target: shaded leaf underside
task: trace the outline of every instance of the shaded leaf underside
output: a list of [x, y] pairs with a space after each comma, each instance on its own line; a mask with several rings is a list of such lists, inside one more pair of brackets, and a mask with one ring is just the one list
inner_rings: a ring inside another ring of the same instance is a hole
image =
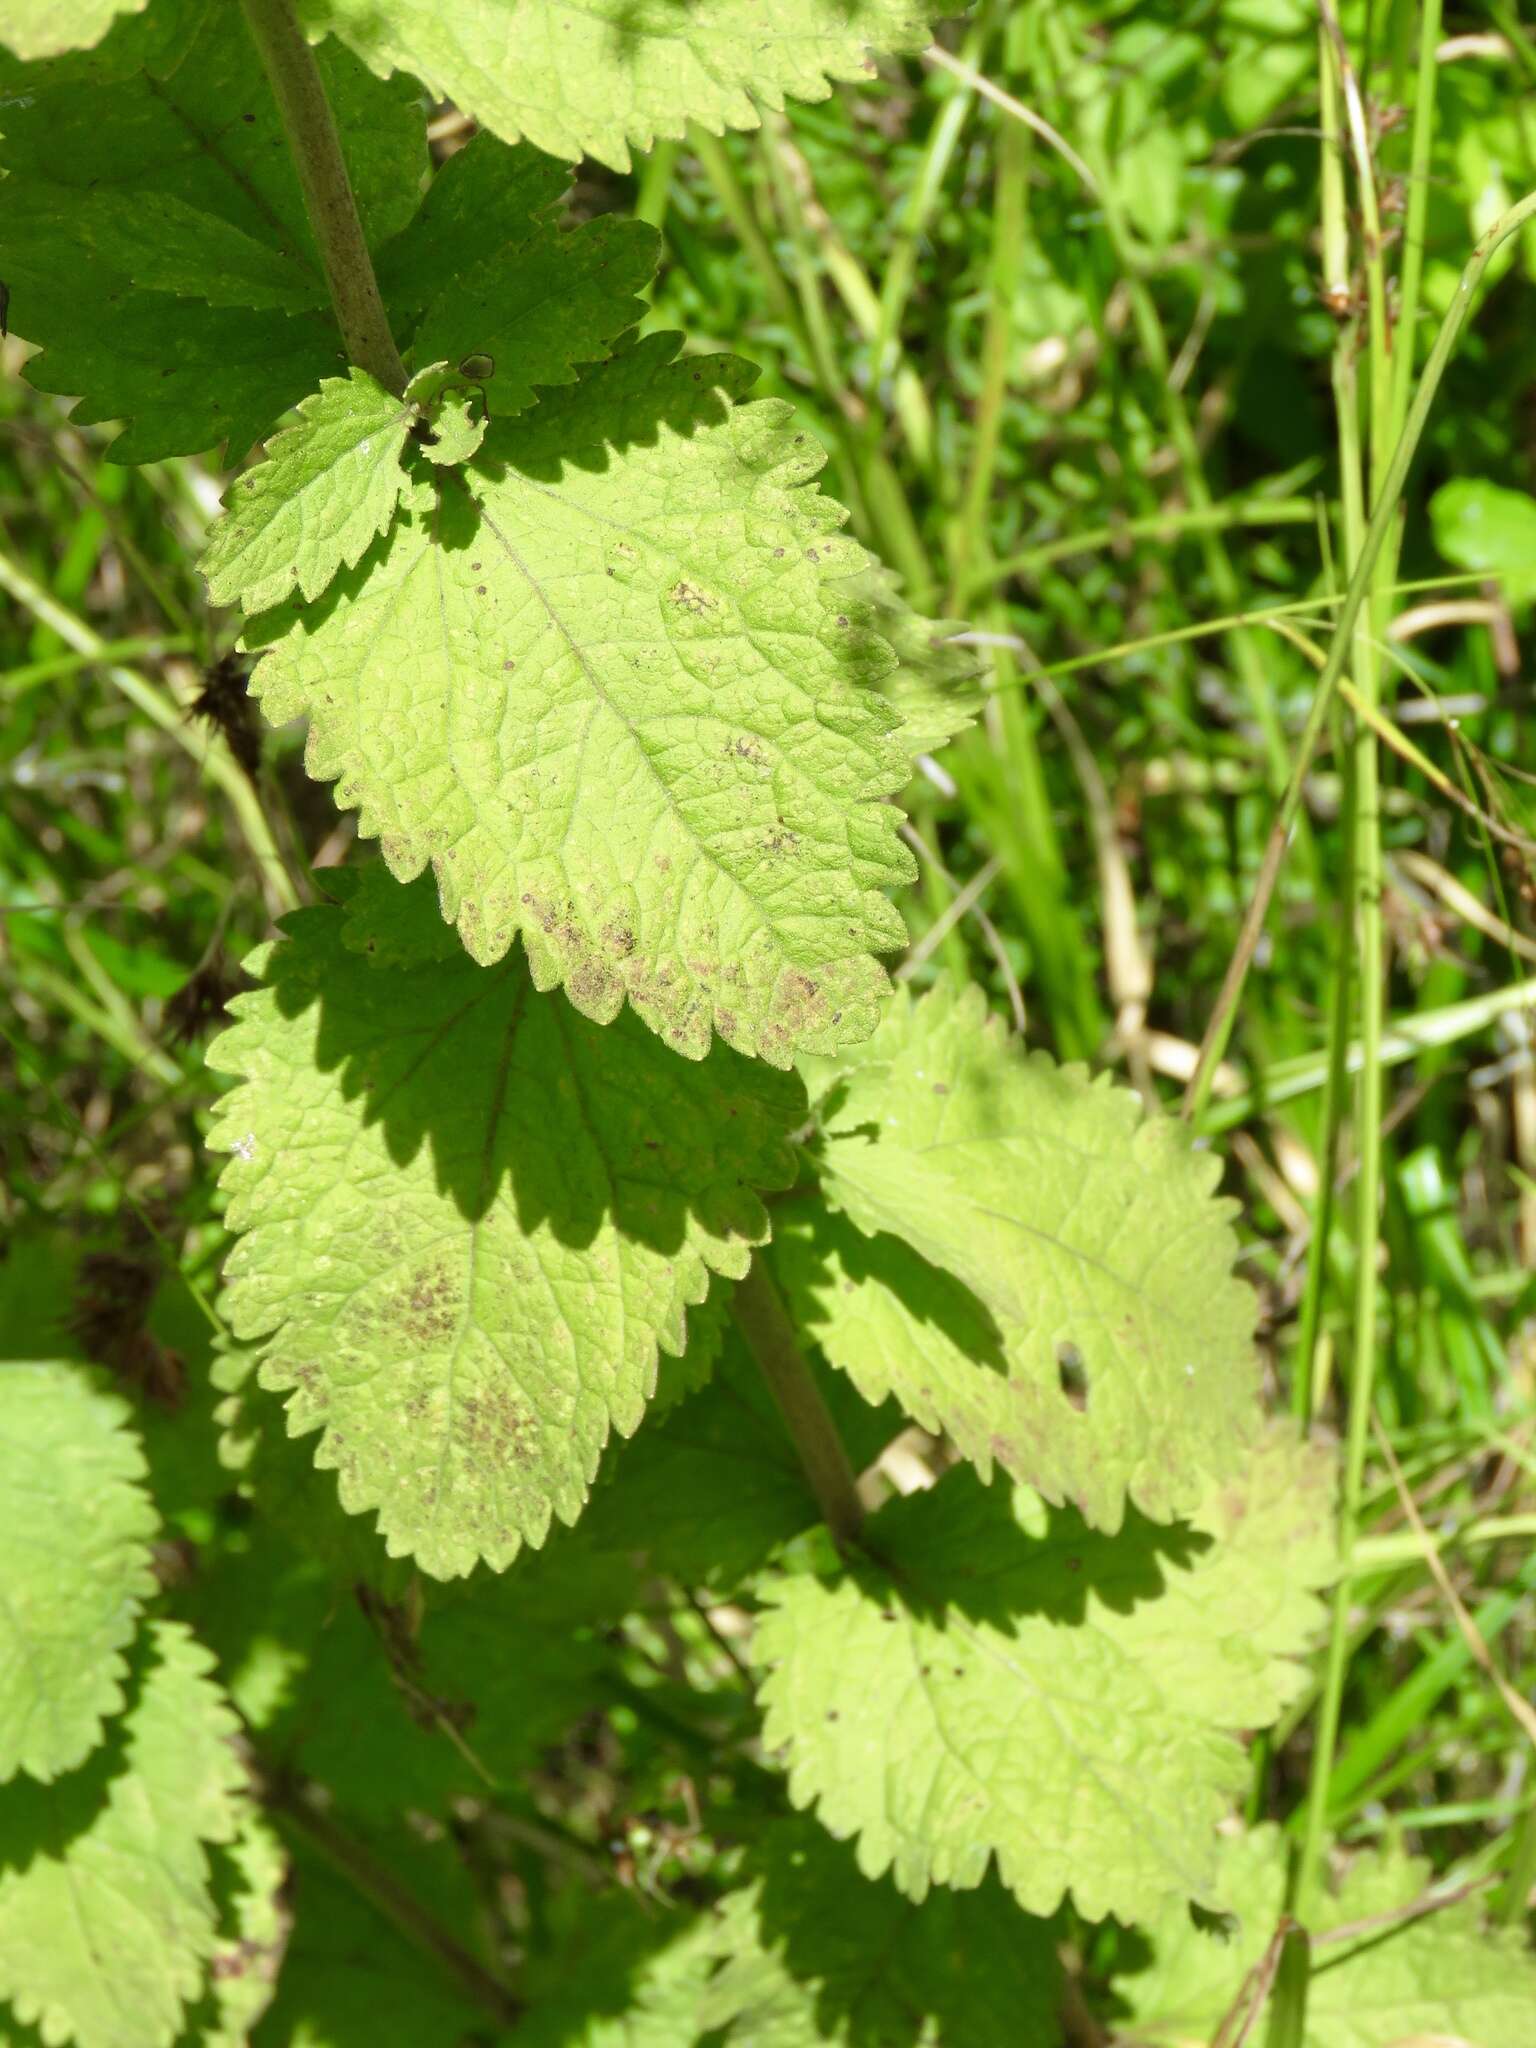
[[[225, 440], [235, 461], [294, 405], [346, 366], [273, 101], [235, 6], [220, 6], [168, 21], [161, 11], [125, 21], [94, 51], [27, 70], [24, 94], [9, 99], [1, 161], [9, 172], [0, 223], [0, 270], [10, 286], [12, 330], [43, 348], [26, 369], [37, 388], [80, 399], [79, 422], [124, 421], [111, 458], [129, 463], [202, 450]], [[635, 296], [654, 264], [655, 232], [640, 223], [601, 219], [566, 233], [548, 212], [570, 179], [566, 166], [484, 135], [446, 164], [416, 205], [426, 151], [424, 110], [409, 79], [380, 82], [338, 44], [317, 50], [398, 342], [407, 352], [423, 316], [454, 353], [500, 352], [494, 410], [511, 413], [532, 400], [534, 386], [568, 381], [574, 364], [597, 359], [643, 309]]]

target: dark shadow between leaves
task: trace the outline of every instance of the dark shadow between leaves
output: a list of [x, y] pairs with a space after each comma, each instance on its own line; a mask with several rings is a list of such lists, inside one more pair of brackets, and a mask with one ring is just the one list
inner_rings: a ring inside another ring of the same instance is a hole
[[986, 1486], [969, 1467], [951, 1471], [933, 1491], [895, 1500], [867, 1523], [867, 1548], [878, 1564], [854, 1568], [862, 1589], [870, 1599], [942, 1628], [951, 1609], [971, 1621], [1004, 1629], [1028, 1615], [1076, 1626], [1085, 1619], [1089, 1598], [1122, 1615], [1165, 1594], [1169, 1571], [1185, 1568], [1212, 1546], [1212, 1538], [1184, 1524], [1156, 1525], [1132, 1509], [1114, 1536], [1092, 1528], [1071, 1507], [1045, 1507], [1039, 1534], [1020, 1528], [1012, 1509], [1012, 1490], [1005, 1481]]
[[[988, 1986], [982, 2003], [992, 2005], [1006, 1998], [1018, 2040], [1050, 2039], [1061, 1988], [1056, 1921], [1023, 1914], [992, 1871], [975, 1890], [956, 1892], [937, 1886], [920, 1905], [901, 1894], [889, 1876], [871, 1879], [860, 1872], [852, 1844], [836, 1841], [814, 1820], [775, 1821], [748, 1855], [741, 1881], [757, 1884], [757, 1938], [797, 1983], [813, 1991], [818, 2037], [846, 2043], [848, 2048], [890, 2048], [896, 2040], [962, 2040], [977, 2011], [976, 1986]], [[745, 2001], [734, 2019], [741, 2039], [753, 2039], [758, 2014]], [[771, 2002], [760, 2023], [769, 2025]]]
[[100, 1741], [86, 1761], [47, 1785], [21, 1772], [0, 1789], [0, 1871], [25, 1872], [37, 1857], [62, 1857], [73, 1843], [99, 1822], [119, 1781], [131, 1775], [129, 1724], [157, 1660], [153, 1635], [142, 1629], [126, 1655], [127, 1667], [122, 1679], [124, 1705], [105, 1724]]
[[[761, 1166], [759, 1186], [781, 1185], [792, 1169], [783, 1140], [804, 1104], [796, 1083], [718, 1044], [701, 1063], [679, 1059], [628, 1010], [605, 1026], [581, 1016], [562, 992], [537, 993], [520, 950], [492, 968], [480, 967], [461, 952], [414, 966], [383, 966], [344, 943], [345, 911], [323, 906], [291, 917], [267, 969], [267, 983], [284, 1018], [319, 1008], [316, 1057], [322, 1071], [339, 1071], [343, 1090], [367, 1125], [381, 1125], [391, 1160], [404, 1167], [430, 1144], [438, 1187], [470, 1224], [482, 1220], [509, 1187], [525, 1235], [547, 1224], [561, 1243], [581, 1250], [609, 1223], [627, 1238], [668, 1255], [681, 1250], [691, 1217], [721, 1235], [755, 1237], [762, 1226], [761, 1202], [739, 1166]], [[384, 892], [385, 915], [420, 912], [437, 919], [431, 881], [424, 876], [402, 890], [380, 868], [366, 871], [365, 887]]]
[[888, 1232], [867, 1236], [842, 1215], [823, 1209], [818, 1201], [798, 1199], [776, 1206], [775, 1265], [780, 1268], [804, 1326], [815, 1335], [817, 1321], [813, 1296], [832, 1292], [845, 1280], [856, 1285], [873, 1282], [888, 1292], [917, 1324], [934, 1328], [977, 1365], [1006, 1377], [1009, 1369], [1001, 1331], [987, 1306], [959, 1278], [930, 1262], [903, 1240]]
[[[596, 1547], [646, 1555], [654, 1569], [688, 1584], [730, 1589], [742, 1584], [778, 1547], [818, 1524], [821, 1513], [764, 1378], [731, 1329], [709, 1384], [645, 1426], [632, 1441], [616, 1448], [577, 1528]], [[862, 1399], [845, 1376], [827, 1370], [821, 1386], [835, 1425], [857, 1470], [869, 1464], [899, 1430], [902, 1421], [888, 1402], [877, 1409]]]

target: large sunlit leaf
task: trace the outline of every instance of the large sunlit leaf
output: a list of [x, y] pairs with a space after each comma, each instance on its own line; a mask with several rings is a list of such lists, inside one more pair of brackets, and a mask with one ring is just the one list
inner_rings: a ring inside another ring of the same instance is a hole
[[811, 485], [823, 455], [781, 403], [732, 404], [754, 373], [730, 357], [671, 359], [675, 338], [658, 334], [488, 434], [471, 468], [442, 476], [320, 603], [253, 621], [246, 644], [265, 651], [250, 686], [273, 723], [308, 717], [310, 772], [331, 779], [401, 880], [434, 866], [443, 909], [477, 961], [497, 962], [521, 933], [538, 988], [563, 985], [582, 1013], [605, 1022], [627, 1001], [676, 1050], [702, 1057], [714, 1037], [782, 1066], [801, 1048], [830, 1051], [872, 1029], [887, 979], [875, 955], [901, 945], [905, 927], [882, 891], [912, 872], [887, 796], [904, 782], [909, 764], [876, 687], [893, 659], [841, 582], [867, 559], [840, 531], [844, 514]]
[[892, 1393], [924, 1426], [945, 1428], [985, 1473], [995, 1464], [1056, 1500], [1069, 1499], [1096, 1525], [1114, 1529], [1128, 1500], [1157, 1520], [1189, 1512], [1212, 1476], [1234, 1468], [1255, 1425], [1258, 1381], [1252, 1290], [1233, 1276], [1232, 1205], [1214, 1197], [1220, 1162], [1196, 1151], [1175, 1119], [1148, 1116], [1130, 1091], [1010, 1042], [977, 989], [942, 985], [919, 1001], [900, 991], [872, 1039], [810, 1077], [820, 1095], [822, 1184], [856, 1227], [808, 1219], [785, 1241], [782, 1265], [798, 1311], [825, 1350], [873, 1400]]
[[[1517, 2048], [1528, 2048], [1536, 2006], [1536, 1957], [1522, 1928], [1489, 1926], [1483, 1898], [1463, 1895], [1422, 1914], [1408, 1909], [1432, 1903], [1436, 1888], [1432, 1866], [1398, 1851], [1361, 1851], [1305, 1917], [1314, 1937], [1301, 2048]], [[1166, 1908], [1146, 1929], [1151, 1952], [1144, 1968], [1116, 1978], [1114, 1992], [1123, 2037], [1147, 2048], [1204, 2048], [1243, 1996], [1250, 1972], [1261, 1962], [1286, 1906], [1287, 1842], [1277, 1826], [1224, 1836], [1212, 1893], [1225, 1918], [1197, 1925], [1182, 1907]]]
[[0, 1363], [0, 1602], [0, 1785], [20, 1770], [47, 1781], [76, 1767], [96, 1744], [104, 1718], [121, 1708], [125, 1657], [143, 1601], [155, 1588], [149, 1548], [158, 1520], [145, 1490], [146, 1465], [139, 1443], [124, 1426], [130, 1413], [122, 1400], [99, 1390], [83, 1370], [65, 1363]]
[[860, 1868], [872, 1878], [890, 1870], [902, 1891], [920, 1901], [932, 1883], [979, 1885], [991, 1862], [1027, 1911], [1051, 1913], [1069, 1889], [1086, 1917], [1140, 1918], [1167, 1898], [1211, 1900], [1218, 1823], [1248, 1771], [1236, 1732], [1269, 1724], [1302, 1683], [1294, 1657], [1307, 1647], [1322, 1612], [1314, 1590], [1331, 1571], [1331, 1457], [1276, 1429], [1239, 1476], [1213, 1489], [1190, 1525], [1165, 1529], [1132, 1514], [1114, 1537], [1027, 1492], [985, 1487], [967, 1467], [947, 1475], [934, 1492], [894, 1502], [867, 1525], [871, 1557], [826, 1580], [804, 1575], [763, 1583], [769, 1608], [756, 1637], [767, 1742], [787, 1749], [791, 1794], [839, 1837], [856, 1836]]
[[208, 1845], [232, 1841], [239, 1827], [244, 1770], [233, 1748], [234, 1719], [208, 1675], [209, 1657], [180, 1626], [165, 1622], [145, 1631], [134, 1650], [127, 1708], [87, 1764], [48, 1786], [17, 1780], [0, 1801], [0, 1993], [23, 2022], [35, 2022], [49, 2045], [76, 2042], [83, 2048], [172, 2048], [185, 2009], [200, 1993], [219, 1938]]
[[[677, 1060], [632, 1017], [603, 1029], [534, 987], [522, 954], [485, 969], [465, 957], [390, 968], [343, 942], [346, 911], [326, 906], [289, 917], [284, 938], [252, 963], [264, 986], [235, 1003], [238, 1020], [214, 1048], [215, 1063], [243, 1081], [222, 1103], [211, 1143], [233, 1155], [224, 1172], [230, 1226], [243, 1234], [227, 1265], [229, 1315], [237, 1337], [263, 1339], [261, 1380], [289, 1396], [290, 1429], [322, 1431], [316, 1462], [337, 1472], [345, 1507], [376, 1510], [393, 1554], [409, 1552], [432, 1574], [451, 1577], [483, 1558], [499, 1566], [580, 1511], [609, 1431], [633, 1432], [655, 1382], [658, 1348], [682, 1349], [687, 1306], [703, 1300], [711, 1272], [739, 1276], [768, 1223], [756, 1189], [783, 1185], [791, 1170], [784, 1136], [798, 1114], [799, 1086], [722, 1048], [699, 1065]], [[388, 929], [398, 889], [377, 866], [363, 875], [355, 905], [375, 901], [377, 927]]]
[[334, 31], [382, 74], [405, 69], [509, 141], [522, 137], [555, 154], [592, 156], [621, 170], [628, 166], [630, 146], [647, 149], [657, 137], [680, 137], [689, 119], [714, 132], [758, 124], [758, 106], [781, 107], [786, 97], [825, 98], [829, 81], [863, 75], [872, 50], [913, 50], [928, 42], [930, 15], [917, 0], [635, 0], [462, 0], [448, 8], [433, 0], [300, 0], [300, 14], [314, 33]]

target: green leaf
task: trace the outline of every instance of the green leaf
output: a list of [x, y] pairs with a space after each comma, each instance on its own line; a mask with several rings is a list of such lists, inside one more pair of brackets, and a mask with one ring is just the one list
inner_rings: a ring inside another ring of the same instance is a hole
[[1130, 1091], [1024, 1050], [988, 1017], [981, 991], [941, 985], [918, 1002], [900, 991], [872, 1039], [810, 1077], [820, 1102], [822, 1185], [865, 1238], [835, 1224], [803, 1221], [782, 1255], [797, 1314], [872, 1400], [892, 1393], [923, 1426], [946, 1429], [986, 1474], [994, 1463], [1056, 1500], [1071, 1499], [1095, 1525], [1116, 1528], [1127, 1499], [1156, 1520], [1189, 1512], [1211, 1475], [1234, 1467], [1256, 1424], [1255, 1296], [1233, 1273], [1232, 1204], [1212, 1198], [1220, 1162], [1194, 1150], [1182, 1124], [1146, 1113]]
[[129, 1705], [89, 1763], [52, 1785], [14, 1784], [0, 1803], [0, 1995], [51, 2044], [78, 2042], [81, 2048], [171, 2048], [186, 2005], [197, 1997], [219, 1940], [207, 1845], [232, 1841], [240, 1824], [243, 1771], [232, 1744], [235, 1721], [207, 1674], [208, 1656], [180, 1626], [163, 1622], [146, 1631], [135, 1648]]
[[420, 453], [431, 463], [447, 466], [461, 466], [476, 453], [486, 433], [486, 414], [476, 394], [465, 394], [460, 388], [462, 380], [441, 361], [412, 376], [405, 395], [422, 409], [422, 428], [414, 436]]
[[68, 51], [88, 48], [101, 40], [119, 16], [142, 12], [148, 0], [0, 0], [0, 42], [24, 60], [49, 58]]
[[933, 1881], [967, 1889], [981, 1883], [990, 1861], [1027, 1911], [1051, 1913], [1069, 1888], [1085, 1917], [1141, 1918], [1168, 1897], [1210, 1899], [1215, 1867], [1215, 1825], [1246, 1779], [1245, 1759], [1233, 1732], [1270, 1723], [1302, 1683], [1293, 1658], [1306, 1647], [1322, 1614], [1313, 1590], [1331, 1573], [1331, 1457], [1276, 1428], [1239, 1478], [1213, 1489], [1190, 1527], [1161, 1528], [1134, 1514], [1110, 1537], [1024, 1490], [989, 1489], [962, 1467], [931, 1492], [892, 1503], [868, 1524], [868, 1546], [883, 1563], [857, 1563], [826, 1582], [806, 1575], [763, 1585], [769, 1608], [756, 1637], [767, 1743], [788, 1748], [791, 1796], [841, 1838], [857, 1834], [859, 1866], [871, 1878], [891, 1869], [900, 1890], [921, 1901]]
[[[446, 1969], [401, 1935], [400, 1929], [304, 1843], [295, 1844], [291, 1890], [292, 1931], [272, 2007], [253, 2037], [253, 2048], [453, 2048], [520, 2042], [522, 2036], [495, 2030]], [[449, 1849], [431, 1850], [401, 1829], [366, 1846], [400, 1889], [425, 1901], [431, 1912], [452, 1926], [455, 1937], [471, 1949], [480, 1906]]]
[[[1416, 1917], [1399, 1917], [1431, 1894], [1435, 1876], [1430, 1865], [1393, 1849], [1356, 1854], [1336, 1887], [1316, 1902], [1306, 1919], [1314, 1937], [1303, 2048], [1386, 2048], [1386, 2044], [1476, 2043], [1476, 2048], [1528, 2048], [1536, 2002], [1536, 1958], [1522, 1929], [1488, 1927], [1478, 1897], [1465, 1897]], [[1152, 1958], [1143, 1970], [1115, 1978], [1114, 1993], [1126, 2020], [1122, 2034], [1150, 2048], [1203, 2048], [1239, 1996], [1270, 1941], [1286, 1901], [1286, 1844], [1280, 1828], [1268, 1825], [1223, 1838], [1213, 1896], [1238, 1925], [1224, 1936], [1197, 1926], [1183, 1908], [1169, 1907], [1147, 1928]]]
[[658, 1915], [632, 1896], [611, 1891], [589, 1898], [568, 1892], [554, 1904], [555, 1937], [527, 1962], [529, 2009], [518, 2025], [517, 2048], [693, 2048], [701, 2040], [697, 2020], [700, 1998], [710, 1969], [713, 1925], [707, 1912], [686, 1918], [673, 1909]]
[[299, 407], [300, 420], [270, 441], [266, 460], [242, 475], [230, 488], [226, 513], [213, 527], [201, 565], [213, 604], [240, 603], [248, 613], [273, 605], [296, 586], [305, 601], [319, 596], [342, 566], [351, 567], [389, 523], [409, 479], [400, 461], [415, 410], [355, 367], [343, 378], [326, 379]]
[[381, 286], [392, 300], [426, 308], [411, 342], [416, 364], [488, 356], [492, 367], [481, 383], [485, 404], [496, 417], [513, 414], [532, 402], [536, 388], [569, 383], [577, 366], [604, 358], [612, 342], [645, 314], [641, 293], [655, 269], [660, 239], [647, 224], [603, 215], [572, 231], [562, 230], [550, 213], [569, 181], [568, 169], [527, 146], [511, 149], [484, 132], [443, 166], [412, 225], [380, 255]]
[[[25, 96], [45, 77], [50, 87], [67, 82], [98, 85], [146, 70], [163, 77], [182, 60], [200, 30], [214, 0], [155, 0], [147, 7], [142, 0], [81, 0], [0, 0], [0, 99]], [[43, 21], [49, 20], [54, 49], [37, 48], [29, 58], [16, 39], [5, 34], [4, 24], [12, 24], [16, 34], [37, 34]]]
[[45, 244], [21, 248], [0, 217], [0, 248], [13, 283], [16, 330], [46, 346], [26, 364], [26, 378], [38, 391], [79, 399], [72, 416], [77, 425], [126, 422], [107, 452], [113, 463], [141, 463], [227, 444], [230, 462], [239, 461], [279, 417], [326, 376], [346, 367], [340, 340], [328, 316], [261, 313], [212, 308], [161, 293], [138, 293], [121, 274], [86, 264], [54, 272]]
[[683, 9], [666, 0], [468, 0], [448, 10], [429, 0], [301, 0], [299, 12], [313, 35], [333, 30], [380, 73], [405, 69], [509, 141], [523, 137], [556, 155], [592, 155], [620, 171], [628, 167], [630, 145], [645, 150], [659, 137], [681, 137], [690, 118], [712, 132], [758, 125], [758, 105], [780, 108], [787, 96], [824, 99], [830, 79], [858, 78], [870, 69], [867, 49], [916, 50], [929, 41], [929, 15], [912, 0], [693, 0]]
[[22, 1770], [46, 1782], [77, 1767], [97, 1743], [104, 1718], [121, 1709], [125, 1657], [143, 1602], [156, 1588], [149, 1547], [158, 1521], [145, 1490], [146, 1465], [139, 1442], [124, 1426], [130, 1414], [124, 1401], [98, 1390], [80, 1369], [54, 1362], [0, 1364], [0, 1499], [9, 1503], [0, 1529], [0, 1784]]
[[[719, 1364], [708, 1386], [647, 1426], [611, 1459], [578, 1532], [603, 1549], [639, 1555], [656, 1571], [689, 1586], [731, 1588], [759, 1567], [775, 1549], [820, 1522], [822, 1515], [765, 1381], [732, 1326], [725, 1335]], [[825, 1389], [835, 1424], [857, 1468], [870, 1463], [896, 1431], [890, 1411], [878, 1416], [845, 1382], [832, 1381]]]
[[477, 961], [496, 962], [521, 932], [539, 989], [563, 984], [583, 1014], [604, 1022], [628, 1001], [678, 1051], [702, 1057], [713, 1035], [781, 1066], [801, 1047], [829, 1050], [872, 1029], [887, 979], [873, 955], [900, 945], [905, 928], [880, 890], [912, 874], [886, 795], [906, 780], [907, 760], [889, 735], [896, 718], [871, 687], [890, 666], [889, 652], [835, 583], [865, 559], [838, 531], [844, 515], [808, 485], [823, 457], [779, 403], [728, 404], [753, 373], [731, 358], [669, 360], [676, 338], [657, 335], [490, 433], [472, 470], [441, 478], [429, 509], [409, 511], [319, 608], [278, 611], [247, 630], [246, 645], [268, 649], [250, 685], [273, 723], [308, 716], [310, 772], [331, 779], [401, 880], [435, 866], [443, 908]]
[[269, 1768], [319, 1781], [341, 1812], [371, 1823], [411, 1810], [445, 1816], [456, 1798], [517, 1791], [543, 1750], [591, 1708], [599, 1676], [612, 1659], [603, 1633], [630, 1610], [638, 1594], [638, 1572], [630, 1559], [602, 1551], [587, 1539], [585, 1522], [503, 1577], [482, 1573], [451, 1587], [414, 1588], [395, 1601], [365, 1585], [349, 1586], [290, 1548], [269, 1522], [247, 1551], [233, 1551], [209, 1565], [182, 1605], [218, 1658], [232, 1698], [260, 1739]]
[[[61, 267], [81, 255], [108, 263], [138, 289], [173, 293], [218, 305], [297, 311], [329, 304], [325, 277], [278, 112], [237, 6], [213, 8], [188, 55], [164, 78], [146, 72], [96, 85], [82, 82], [78, 63], [30, 76], [27, 96], [6, 106], [4, 160], [8, 173], [5, 235], [48, 240]], [[422, 109], [410, 80], [374, 80], [349, 54], [333, 46], [318, 53], [322, 77], [347, 146], [347, 166], [366, 232], [381, 241], [409, 221], [426, 161]]]
[[[127, 421], [111, 455], [126, 463], [199, 450], [227, 439], [234, 460], [326, 377], [346, 369], [271, 96], [234, 7], [218, 7], [199, 37], [173, 35], [159, 10], [125, 25], [95, 52], [29, 71], [15, 94], [31, 103], [4, 145], [9, 206], [0, 217], [0, 270], [11, 286], [13, 328], [43, 349], [26, 371], [37, 388], [80, 399], [79, 422]], [[407, 81], [381, 86], [347, 53], [327, 44], [317, 54], [334, 103], [398, 341], [407, 348], [425, 312], [458, 353], [501, 351], [484, 389], [497, 413], [531, 402], [534, 385], [568, 382], [576, 363], [595, 360], [644, 310], [635, 295], [654, 265], [656, 236], [642, 224], [602, 219], [564, 232], [548, 217], [570, 174], [535, 151], [481, 136], [437, 173], [415, 213], [423, 154], [423, 114]], [[57, 131], [89, 138], [77, 154], [91, 188], [64, 182], [71, 168], [53, 141]], [[119, 49], [131, 27], [142, 69]], [[208, 296], [252, 303], [209, 305]]]
[[[525, 1543], [541, 1544], [553, 1517], [575, 1521], [611, 1429], [632, 1433], [655, 1381], [658, 1348], [682, 1350], [686, 1307], [703, 1299], [711, 1271], [738, 1277], [768, 1225], [755, 1189], [783, 1185], [792, 1170], [783, 1137], [798, 1112], [797, 1086], [722, 1049], [700, 1066], [674, 1060], [632, 1019], [602, 1030], [534, 989], [521, 955], [492, 970], [467, 960], [386, 969], [344, 943], [345, 911], [326, 906], [285, 919], [286, 938], [250, 964], [265, 986], [234, 1003], [238, 1019], [210, 1056], [244, 1083], [223, 1101], [211, 1144], [234, 1155], [224, 1174], [230, 1227], [246, 1234], [228, 1261], [228, 1311], [236, 1336], [262, 1339], [262, 1384], [290, 1394], [289, 1429], [323, 1431], [317, 1462], [338, 1472], [344, 1507], [375, 1510], [393, 1556], [409, 1552], [433, 1576], [462, 1574], [480, 1557], [504, 1567]], [[394, 889], [377, 867], [361, 875], [358, 897]]]
[[[204, 449], [226, 438], [236, 459], [283, 413], [345, 362], [277, 111], [236, 6], [209, 10], [193, 38], [157, 28], [161, 8], [143, 18], [143, 69], [124, 70], [116, 47], [140, 21], [126, 23], [95, 52], [29, 70], [23, 95], [8, 100], [3, 150], [8, 204], [0, 213], [0, 271], [10, 284], [12, 329], [44, 349], [26, 367], [38, 389], [81, 398], [78, 422], [127, 421], [112, 459], [133, 462]], [[378, 82], [344, 50], [332, 45], [317, 52], [368, 231], [381, 241], [395, 235], [411, 216], [425, 159], [423, 112], [409, 81]], [[325, 309], [285, 316], [279, 306]]]
[[283, 1897], [290, 1869], [283, 1846], [269, 1825], [254, 1812], [246, 1815], [237, 1838], [216, 1857], [215, 1876], [224, 1878], [220, 1927], [209, 1970], [214, 2017], [197, 2035], [198, 2048], [248, 2048], [251, 2031], [272, 2001], [288, 1938], [290, 1919]]
[[701, 2001], [698, 2024], [722, 2048], [801, 2048], [820, 2042], [867, 2048], [1052, 2048], [1059, 2039], [1060, 1970], [1051, 1923], [1027, 1918], [994, 1880], [969, 1894], [935, 1893], [916, 1905], [887, 1881], [862, 1878], [850, 1850], [810, 1823], [788, 1822], [771, 1827], [748, 1858], [743, 1887], [726, 1895], [712, 1948], [722, 1963]]
[[1509, 604], [1523, 607], [1536, 598], [1536, 497], [1480, 478], [1457, 478], [1441, 487], [1431, 499], [1430, 510], [1435, 543], [1442, 556], [1460, 568], [1478, 572], [1500, 581]]

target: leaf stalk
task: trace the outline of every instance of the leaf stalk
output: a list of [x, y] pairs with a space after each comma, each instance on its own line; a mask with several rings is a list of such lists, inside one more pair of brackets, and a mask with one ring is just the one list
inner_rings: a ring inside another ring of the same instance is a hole
[[787, 1311], [760, 1254], [755, 1255], [733, 1298], [733, 1315], [742, 1336], [768, 1384], [798, 1454], [804, 1473], [838, 1547], [846, 1550], [857, 1542], [864, 1514], [851, 1465], [833, 1419], [802, 1352]]
[[309, 221], [319, 250], [331, 301], [349, 359], [396, 397], [403, 395], [408, 378], [387, 319], [348, 175], [336, 125], [313, 52], [296, 19], [290, 0], [240, 0], [246, 23], [268, 77], [298, 175]]

